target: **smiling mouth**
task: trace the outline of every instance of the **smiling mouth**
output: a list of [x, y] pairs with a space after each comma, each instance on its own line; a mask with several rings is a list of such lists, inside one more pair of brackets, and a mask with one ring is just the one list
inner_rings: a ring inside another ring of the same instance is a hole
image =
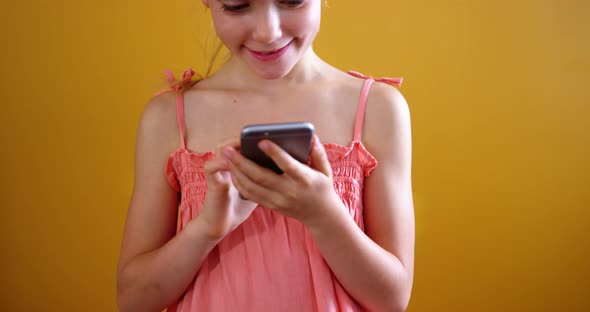
[[257, 51], [249, 49], [248, 49], [252, 56], [253, 56], [260, 61], [268, 62], [273, 61], [278, 59], [283, 55], [284, 55], [292, 43], [294, 41], [290, 41], [290, 42], [281, 48], [275, 50], [267, 51]]
[[261, 54], [266, 55], [271, 54], [276, 52], [280, 50], [281, 49], [275, 49], [277, 50], [263, 52], [257, 51], [255, 51], [253, 52]]
[[267, 55], [279, 52], [284, 49], [288, 47], [291, 43], [292, 41], [282, 47], [274, 50], [264, 51], [258, 51], [249, 49], [254, 53], [255, 53], [263, 55]]
[[269, 55], [275, 53], [273, 52], [254, 52], [262, 55]]

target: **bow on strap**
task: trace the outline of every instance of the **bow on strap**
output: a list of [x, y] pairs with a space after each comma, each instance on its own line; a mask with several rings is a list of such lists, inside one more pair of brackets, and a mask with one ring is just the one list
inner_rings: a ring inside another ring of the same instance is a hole
[[403, 79], [404, 78], [392, 78], [384, 77], [376, 78], [369, 76], [367, 76], [355, 71], [349, 71], [348, 73], [353, 76], [358, 78], [365, 79], [372, 79], [376, 81], [385, 83], [390, 85], [397, 86], [401, 86]]
[[192, 83], [192, 78], [196, 72], [189, 68], [183, 72], [182, 79], [178, 80], [174, 77], [173, 73], [169, 70], [164, 70], [164, 74], [165, 74], [170, 87], [166, 89], [160, 91], [155, 94], [156, 96], [164, 93], [173, 91], [177, 92], [181, 90], [186, 86]]

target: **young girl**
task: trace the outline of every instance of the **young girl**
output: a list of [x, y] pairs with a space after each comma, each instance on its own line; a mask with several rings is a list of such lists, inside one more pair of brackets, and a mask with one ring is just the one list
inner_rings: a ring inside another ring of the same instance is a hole
[[[216, 32], [231, 54], [229, 61], [213, 75], [197, 82], [191, 82], [191, 70], [167, 92], [155, 97], [147, 104], [138, 128], [135, 183], [126, 223], [118, 273], [118, 304], [122, 311], [207, 311], [404, 311], [409, 301], [413, 278], [414, 222], [411, 183], [411, 141], [409, 112], [405, 100], [396, 89], [386, 84], [399, 84], [400, 79], [373, 79], [357, 73], [343, 73], [320, 59], [313, 50], [312, 43], [320, 27], [321, 0], [202, 0], [211, 12]], [[258, 145], [285, 172], [280, 175], [259, 166], [241, 156], [237, 138], [243, 125], [308, 120], [316, 129], [309, 165], [301, 164], [267, 139]]]

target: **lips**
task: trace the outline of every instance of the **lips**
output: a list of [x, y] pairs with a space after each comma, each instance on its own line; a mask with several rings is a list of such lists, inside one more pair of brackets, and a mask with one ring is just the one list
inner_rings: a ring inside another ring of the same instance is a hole
[[292, 41], [288, 43], [288, 44], [281, 48], [276, 50], [266, 51], [256, 51], [249, 49], [248, 50], [252, 56], [261, 61], [268, 62], [276, 60], [286, 53], [292, 42]]
[[278, 49], [276, 50], [264, 52], [254, 52], [256, 53], [264, 55], [267, 55], [275, 53], [281, 49]]

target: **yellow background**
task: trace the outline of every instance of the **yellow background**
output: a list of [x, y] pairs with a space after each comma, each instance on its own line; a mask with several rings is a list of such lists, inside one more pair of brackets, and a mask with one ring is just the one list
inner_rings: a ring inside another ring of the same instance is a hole
[[[590, 311], [589, 166], [590, 2], [581, 0], [451, 1], [355, 1], [331, 0], [315, 47], [320, 56], [344, 70], [353, 69], [372, 75], [404, 76], [406, 82], [401, 89], [409, 103], [413, 119], [415, 204], [417, 223], [415, 287], [409, 311]], [[209, 27], [199, 0], [161, 1], [148, 0], [48, 1], [6, 1], [0, 10], [1, 165], [1, 293], [2, 311], [115, 311], [115, 273], [124, 219], [132, 184], [135, 128], [143, 106], [153, 92], [164, 86], [160, 70], [168, 67], [179, 73], [186, 67], [203, 68], [202, 40]]]

